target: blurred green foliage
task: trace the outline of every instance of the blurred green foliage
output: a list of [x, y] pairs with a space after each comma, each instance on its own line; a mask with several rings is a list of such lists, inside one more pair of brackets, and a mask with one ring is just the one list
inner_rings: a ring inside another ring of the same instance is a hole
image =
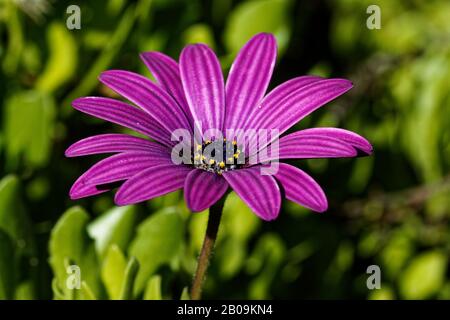
[[[330, 210], [320, 216], [285, 200], [279, 219], [270, 223], [261, 222], [233, 192], [227, 198], [219, 237], [204, 292], [206, 298], [287, 298], [450, 299], [449, 253], [450, 249], [450, 174], [450, 2], [441, 0], [325, 0], [309, 1], [279, 0], [198, 0], [22, 1], [2, 0], [0, 6], [0, 299], [189, 299], [188, 290], [206, 227], [207, 213], [189, 214], [179, 191], [141, 205], [118, 208], [113, 205], [111, 193], [74, 202], [67, 195], [72, 182], [98, 158], [64, 159], [64, 150], [70, 143], [93, 134], [125, 130], [72, 111], [70, 101], [84, 95], [116, 96], [96, 81], [99, 73], [107, 69], [127, 69], [151, 76], [137, 56], [141, 51], [160, 50], [176, 58], [185, 43], [203, 42], [215, 48], [226, 72], [237, 51], [253, 34], [263, 31], [275, 33], [279, 46], [279, 58], [271, 86], [303, 74], [350, 78], [356, 87], [346, 95], [298, 124], [296, 129], [313, 126], [336, 126], [353, 130], [367, 137], [374, 145], [375, 153], [373, 157], [354, 159], [294, 161], [296, 165], [306, 168], [324, 187], [330, 202]], [[366, 8], [374, 3], [381, 8], [381, 30], [366, 29]], [[373, 263], [381, 267], [381, 289], [371, 291], [366, 288], [367, 267]], [[68, 30], [66, 8], [77, 3], [81, 9], [81, 30]], [[80, 290], [70, 290], [67, 285], [71, 265], [79, 265], [81, 273]]]

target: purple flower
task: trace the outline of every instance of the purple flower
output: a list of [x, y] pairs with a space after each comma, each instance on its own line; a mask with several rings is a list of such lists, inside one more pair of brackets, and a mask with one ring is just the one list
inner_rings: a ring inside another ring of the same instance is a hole
[[[75, 182], [70, 191], [71, 198], [76, 199], [106, 192], [119, 183], [120, 187], [115, 196], [115, 204], [122, 205], [137, 203], [183, 188], [188, 207], [193, 211], [202, 211], [216, 203], [230, 186], [258, 216], [265, 220], [275, 219], [280, 211], [282, 190], [288, 199], [320, 213], [327, 209], [327, 199], [321, 187], [304, 171], [286, 163], [280, 163], [275, 175], [261, 175], [262, 164], [248, 164], [247, 160], [240, 164], [234, 159], [227, 163], [206, 159], [199, 154], [195, 155], [196, 162], [189, 164], [175, 164], [171, 158], [171, 152], [177, 141], [171, 141], [171, 133], [178, 129], [194, 131], [194, 126], [200, 125], [204, 132], [208, 129], [218, 129], [224, 132], [228, 129], [256, 129], [277, 130], [280, 135], [315, 110], [346, 92], [352, 87], [352, 83], [344, 79], [326, 79], [315, 76], [303, 76], [292, 79], [280, 85], [265, 96], [276, 60], [276, 40], [271, 34], [262, 33], [255, 36], [241, 49], [232, 66], [225, 84], [219, 62], [213, 51], [204, 44], [196, 44], [185, 47], [181, 54], [179, 63], [159, 52], [146, 52], [140, 56], [157, 80], [156, 84], [142, 76], [128, 71], [116, 70], [107, 71], [101, 74], [100, 81], [140, 108], [111, 98], [95, 97], [85, 97], [74, 100], [73, 107], [77, 110], [131, 129], [153, 139], [154, 141], [125, 134], [104, 134], [90, 137], [77, 142], [67, 149], [66, 156], [71, 157], [104, 153], [116, 153], [94, 165]], [[258, 146], [259, 162], [287, 159], [352, 157], [371, 154], [372, 148], [367, 140], [353, 132], [336, 128], [312, 128], [285, 135], [278, 140], [279, 149], [278, 155], [267, 152], [269, 143]], [[221, 146], [233, 148], [235, 158], [240, 157], [239, 150], [243, 145], [229, 139], [220, 142]], [[203, 141], [193, 147], [193, 153], [203, 150], [214, 141]], [[274, 142], [277, 136], [271, 136], [269, 142]]]

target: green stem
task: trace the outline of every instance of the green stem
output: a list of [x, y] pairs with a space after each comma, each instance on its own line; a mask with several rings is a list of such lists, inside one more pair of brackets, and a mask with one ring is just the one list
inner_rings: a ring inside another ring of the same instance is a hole
[[209, 217], [206, 231], [200, 255], [198, 259], [197, 269], [194, 278], [191, 289], [191, 300], [200, 300], [201, 298], [202, 289], [206, 273], [217, 236], [223, 209], [224, 203], [224, 197], [209, 209]]

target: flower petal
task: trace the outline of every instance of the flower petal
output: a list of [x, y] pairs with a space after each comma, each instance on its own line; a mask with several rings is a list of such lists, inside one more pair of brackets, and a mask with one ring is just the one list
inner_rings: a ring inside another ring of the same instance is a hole
[[141, 108], [159, 123], [163, 127], [171, 133], [178, 129], [191, 129], [190, 125], [184, 113], [172, 97], [166, 92], [147, 78], [138, 74], [132, 72], [120, 70], [111, 70], [103, 72], [100, 76], [100, 81], [132, 102]]
[[280, 182], [285, 193], [286, 198], [312, 210], [319, 212], [323, 212], [327, 210], [328, 206], [327, 199], [321, 187], [316, 181], [303, 171], [295, 167], [288, 164], [280, 163], [279, 165], [278, 172], [274, 177]]
[[357, 150], [348, 143], [330, 136], [307, 134], [303, 134], [299, 131], [282, 137], [279, 141], [279, 146], [278, 155], [272, 151], [270, 146], [258, 154], [258, 160], [262, 162], [271, 160], [288, 159], [327, 158], [352, 157], [357, 156]]
[[313, 128], [302, 130], [292, 134], [298, 137], [305, 136], [320, 136], [326, 138], [330, 137], [347, 143], [356, 148], [359, 154], [368, 155], [372, 154], [373, 148], [368, 140], [361, 136], [351, 131], [343, 129], [338, 128], [326, 127], [320, 127], [316, 128]]
[[273, 220], [278, 216], [281, 204], [281, 199], [280, 190], [274, 178], [269, 175], [261, 175], [260, 170], [262, 166], [253, 166], [253, 167], [242, 169], [224, 172], [223, 176], [236, 193], [237, 193], [258, 216], [264, 220]]
[[228, 184], [224, 178], [216, 174], [199, 169], [195, 169], [190, 172], [187, 177], [185, 182], [184, 189], [185, 200], [191, 211], [198, 212], [203, 211], [211, 206], [219, 200], [224, 195], [228, 188]]
[[84, 178], [85, 174], [78, 178], [72, 186], [69, 192], [69, 195], [72, 200], [74, 200], [91, 196], [100, 194], [106, 192], [110, 190], [111, 189], [106, 187], [102, 188], [97, 187], [99, 186], [84, 183]]
[[170, 57], [160, 52], [145, 52], [140, 55], [142, 59], [155, 78], [156, 78], [161, 87], [169, 93], [183, 110], [188, 119], [192, 124], [192, 117], [184, 94], [178, 63]]
[[[325, 79], [317, 76], [301, 76], [289, 80], [279, 85], [271, 91], [268, 95], [264, 97], [263, 102], [264, 100], [265, 105], [271, 108], [276, 108], [276, 104], [280, 102], [292, 93], [308, 85]], [[257, 108], [253, 108], [250, 116], [246, 118], [244, 129], [252, 128], [254, 129], [258, 129], [254, 124], [254, 118], [258, 113], [262, 113]]]
[[203, 44], [188, 45], [184, 48], [180, 56], [180, 69], [182, 82], [186, 98], [192, 115], [195, 122], [201, 124], [203, 131], [210, 129], [215, 129], [222, 130], [225, 113], [225, 103], [224, 82], [220, 64], [215, 54], [210, 48]]
[[129, 179], [121, 186], [115, 196], [115, 203], [118, 205], [124, 205], [136, 203], [154, 198], [176, 190], [183, 187], [186, 177], [192, 168], [183, 165], [165, 164], [163, 165], [155, 166], [141, 172]]
[[90, 168], [83, 176], [83, 180], [85, 184], [97, 185], [110, 183], [127, 179], [150, 167], [165, 164], [171, 164], [170, 154], [163, 154], [156, 152], [140, 151], [142, 152], [129, 152], [117, 154], [104, 159], [100, 161]]
[[71, 145], [65, 152], [65, 157], [74, 157], [88, 155], [107, 153], [111, 153], [135, 151], [139, 151], [158, 150], [163, 153], [170, 153], [169, 149], [157, 143], [141, 138], [125, 134], [99, 134], [101, 135], [92, 136], [78, 141]]
[[[272, 141], [296, 123], [323, 105], [341, 95], [350, 89], [353, 85], [350, 81], [343, 79], [323, 79], [325, 80], [314, 81], [290, 93], [280, 100], [272, 98], [277, 95], [268, 95], [252, 115], [251, 118], [251, 123], [254, 128], [270, 130], [277, 130], [277, 135], [271, 135], [268, 142]], [[263, 148], [266, 145], [260, 145], [259, 149]], [[255, 143], [254, 141], [249, 143]]]
[[226, 84], [226, 113], [225, 128], [238, 129], [242, 128], [251, 111], [256, 107], [263, 97], [269, 84], [275, 64], [277, 51], [276, 40], [272, 34], [266, 33], [260, 33], [252, 38], [240, 51], [235, 60], [230, 70]]
[[99, 97], [85, 97], [76, 99], [72, 103], [73, 107], [78, 110], [85, 113], [107, 121], [121, 125], [148, 136], [166, 145], [171, 146], [175, 144], [170, 139], [170, 132], [161, 126], [146, 113], [126, 103], [114, 99]]

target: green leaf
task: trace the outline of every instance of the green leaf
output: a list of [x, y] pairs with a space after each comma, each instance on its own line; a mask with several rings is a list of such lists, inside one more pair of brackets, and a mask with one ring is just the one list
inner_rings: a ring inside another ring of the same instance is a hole
[[228, 279], [232, 277], [239, 272], [243, 265], [247, 253], [246, 250], [246, 244], [234, 238], [230, 238], [220, 244], [219, 248], [216, 253], [217, 265], [220, 271], [220, 276], [224, 279]]
[[161, 285], [161, 283], [162, 279], [160, 275], [153, 275], [149, 280], [147, 284], [144, 296], [144, 300], [162, 300]]
[[288, 12], [291, 2], [290, 0], [260, 0], [258, 1], [249, 1], [238, 4], [230, 15], [226, 27], [224, 37], [226, 46], [230, 52], [235, 53], [255, 34], [261, 32], [269, 32], [274, 34], [277, 39], [279, 51], [283, 51], [287, 46], [290, 35], [290, 28], [288, 24]]
[[64, 291], [63, 293], [62, 291], [58, 284], [58, 280], [55, 278], [53, 278], [52, 281], [51, 288], [52, 286], [53, 298], [55, 300], [67, 300], [67, 296], [66, 298]]
[[259, 239], [255, 249], [247, 261], [247, 271], [251, 274], [256, 274], [255, 278], [251, 281], [249, 288], [249, 296], [253, 299], [266, 299], [270, 297], [270, 286], [271, 286], [276, 274], [282, 263], [286, 253], [285, 247], [282, 241], [278, 235], [271, 233], [267, 233]]
[[82, 281], [81, 284], [81, 296], [80, 300], [96, 300], [95, 294], [94, 294], [92, 290], [86, 282], [87, 281]]
[[110, 246], [104, 259], [102, 268], [101, 273], [102, 280], [106, 288], [108, 295], [110, 299], [116, 300], [120, 298], [121, 290], [123, 286], [127, 264], [126, 258], [120, 249], [117, 245]]
[[24, 34], [19, 12], [18, 7], [15, 3], [11, 2], [2, 2], [2, 30], [3, 28], [3, 18], [5, 21], [6, 28], [8, 35], [8, 42], [6, 46], [6, 52], [2, 53], [2, 65], [6, 74], [14, 74], [17, 70], [24, 47]]
[[123, 300], [128, 300], [133, 298], [133, 294], [136, 278], [138, 274], [139, 268], [139, 264], [138, 260], [134, 257], [132, 257], [129, 261], [125, 270], [125, 276], [123, 284], [120, 295], [120, 299]]
[[20, 156], [23, 155], [27, 163], [34, 167], [38, 167], [44, 165], [48, 160], [52, 144], [51, 140], [53, 133], [53, 129], [55, 114], [55, 109], [53, 97], [45, 93], [37, 91], [23, 91], [15, 94], [6, 101], [4, 112], [5, 130], [5, 137], [7, 160], [10, 167], [17, 165]]
[[35, 296], [33, 282], [29, 280], [28, 280], [21, 283], [16, 287], [14, 300], [32, 300], [36, 299]]
[[402, 275], [400, 279], [400, 291], [403, 298], [408, 299], [424, 299], [429, 298], [436, 294], [444, 283], [447, 263], [447, 258], [445, 254], [439, 251], [429, 251], [419, 255], [414, 258]]
[[408, 236], [406, 236], [404, 232], [398, 231], [394, 233], [388, 243], [383, 249], [380, 255], [381, 260], [383, 264], [383, 269], [387, 277], [394, 278], [401, 272], [403, 267], [406, 262], [412, 255], [414, 249]]
[[87, 235], [86, 228], [89, 219], [89, 215], [80, 207], [72, 207], [65, 212], [59, 220], [53, 229], [49, 241], [50, 265], [56, 278], [56, 285], [62, 292], [66, 298], [74, 296], [74, 290], [70, 289], [66, 286], [66, 281], [68, 277], [67, 268], [69, 264], [75, 264], [80, 268], [81, 280], [87, 283], [94, 293], [97, 293], [99, 289], [99, 281], [97, 260], [94, 245]]
[[189, 290], [188, 287], [184, 287], [182, 291], [182, 293], [180, 299], [181, 300], [190, 300]]
[[[241, 199], [233, 192], [228, 195], [225, 201], [221, 226], [218, 238], [218, 247], [220, 248], [216, 253], [216, 260], [220, 275], [224, 279], [229, 279], [238, 273], [244, 264], [248, 249], [248, 242], [260, 226], [261, 221]], [[204, 235], [204, 230], [201, 234], [202, 238]]]
[[368, 299], [373, 300], [391, 300], [395, 299], [395, 295], [393, 289], [388, 286], [383, 284], [381, 288], [376, 290], [372, 290], [369, 295]]
[[131, 243], [129, 251], [129, 256], [135, 256], [141, 265], [136, 282], [136, 294], [140, 293], [145, 287], [150, 276], [163, 264], [168, 264], [178, 258], [182, 247], [183, 237], [183, 221], [178, 212], [173, 208], [167, 208], [156, 213], [149, 217], [139, 226], [136, 237]]
[[31, 222], [28, 216], [20, 196], [20, 183], [17, 177], [9, 174], [0, 181], [0, 229], [7, 233], [14, 242], [14, 244], [19, 250], [19, 252], [23, 252], [30, 254], [34, 250], [33, 237], [31, 227]]
[[[97, 78], [100, 73], [107, 69], [119, 51], [125, 41], [126, 41], [133, 26], [138, 12], [134, 6], [129, 6], [118, 23], [116, 29], [110, 38], [110, 40], [104, 48], [94, 63], [90, 66], [89, 71], [84, 77], [79, 84], [64, 100], [62, 106], [69, 106], [74, 99], [88, 94], [95, 88], [98, 82]], [[72, 112], [72, 108], [66, 108], [64, 111], [66, 115]]]
[[50, 55], [47, 65], [36, 83], [36, 88], [46, 92], [52, 92], [69, 80], [73, 75], [77, 67], [77, 46], [72, 34], [63, 23], [52, 23], [47, 30], [47, 39]]
[[106, 250], [113, 244], [117, 245], [124, 252], [132, 237], [137, 214], [135, 206], [125, 206], [123, 207], [117, 207], [113, 208], [102, 215], [89, 224], [88, 229], [88, 233], [95, 241], [96, 250], [99, 256], [102, 257], [106, 254]]
[[13, 299], [14, 290], [15, 268], [15, 263], [14, 246], [10, 237], [4, 231], [0, 229], [0, 300]]
[[239, 197], [236, 193], [232, 192], [227, 197], [224, 204], [222, 225], [227, 235], [241, 241], [245, 241], [249, 240], [251, 236], [255, 234], [261, 223], [261, 221], [243, 201]]
[[186, 29], [183, 34], [184, 43], [187, 44], [198, 43], [202, 43], [207, 44], [210, 48], [215, 49], [215, 44], [213, 32], [209, 26], [205, 24], [195, 24]]

